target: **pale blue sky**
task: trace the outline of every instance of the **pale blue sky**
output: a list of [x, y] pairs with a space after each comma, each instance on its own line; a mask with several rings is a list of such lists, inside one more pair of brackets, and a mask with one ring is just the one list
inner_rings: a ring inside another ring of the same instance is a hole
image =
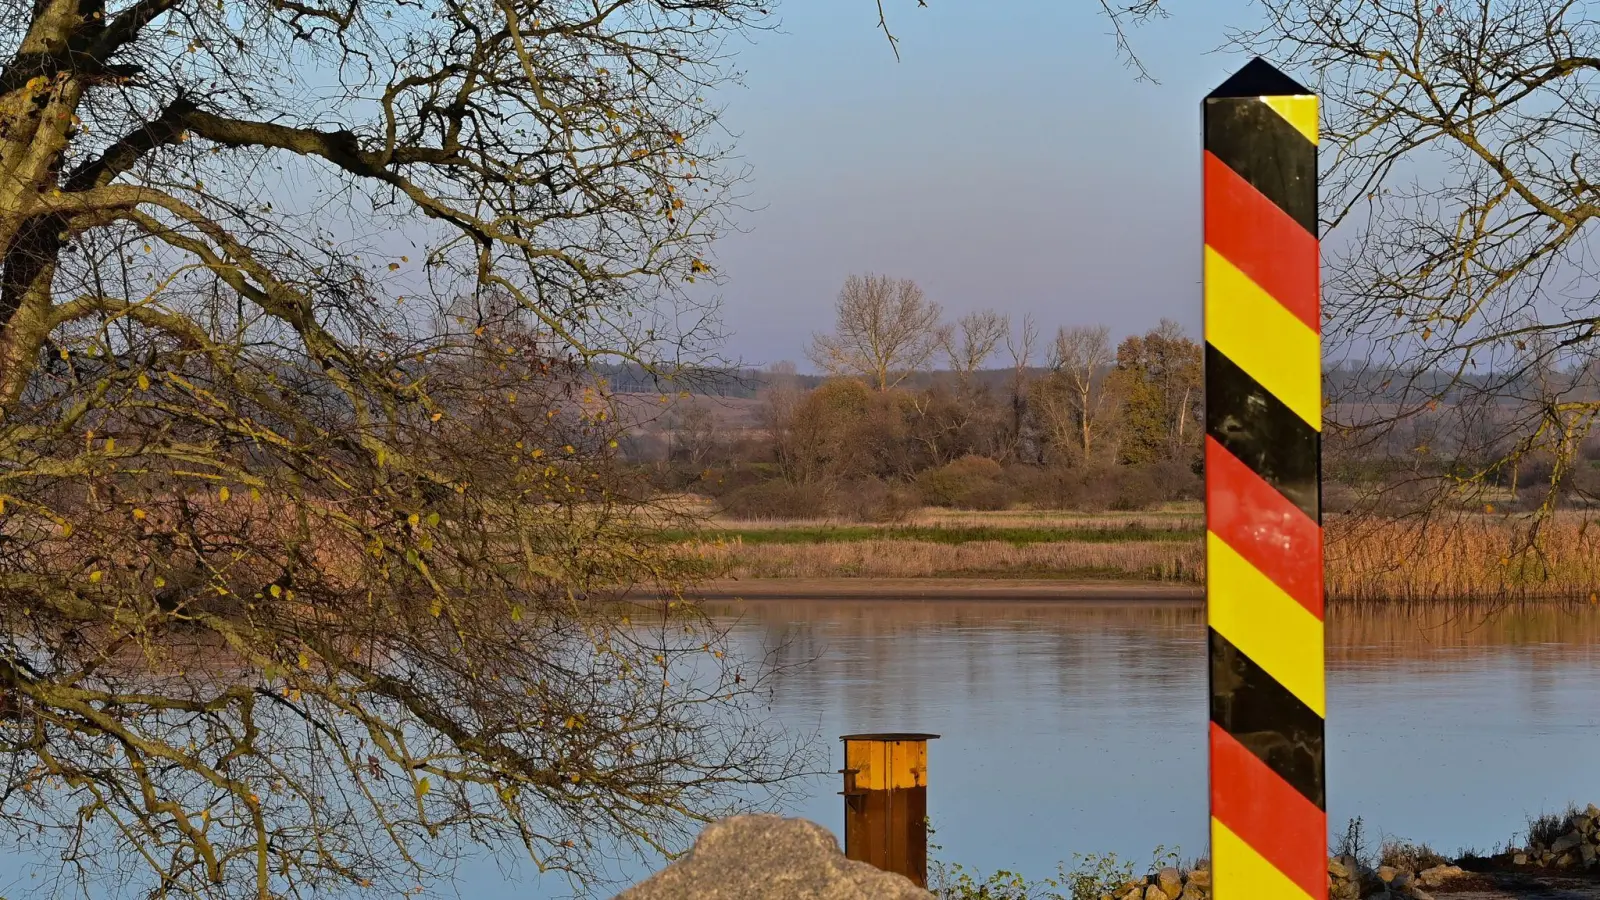
[[1137, 51], [1159, 84], [1141, 83], [1121, 63], [1095, 0], [933, 0], [922, 10], [911, 0], [885, 0], [902, 47], [898, 64], [877, 25], [873, 0], [790, 0], [779, 7], [783, 30], [760, 35], [738, 54], [747, 87], [723, 93], [742, 157], [754, 168], [748, 204], [759, 209], [740, 217], [749, 233], [731, 235], [718, 247], [729, 355], [760, 364], [788, 358], [804, 364], [802, 349], [811, 332], [829, 324], [833, 298], [847, 273], [871, 270], [915, 279], [954, 315], [979, 306], [1035, 315], [1046, 333], [1061, 324], [1107, 324], [1118, 336], [1150, 327], [1167, 315], [1198, 335], [1200, 319], [1199, 101], [1247, 58], [1218, 51], [1228, 27], [1252, 23], [1255, 13], [1245, 0], [1173, 0], [1171, 17], [1132, 32]]

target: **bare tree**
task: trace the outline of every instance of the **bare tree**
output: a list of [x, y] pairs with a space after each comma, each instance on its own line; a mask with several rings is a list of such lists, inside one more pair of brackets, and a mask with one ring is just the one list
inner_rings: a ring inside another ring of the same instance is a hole
[[707, 398], [691, 397], [678, 401], [668, 422], [670, 440], [669, 459], [686, 463], [693, 468], [701, 468], [711, 461], [722, 442], [715, 414]]
[[897, 385], [909, 375], [925, 368], [946, 341], [947, 328], [941, 323], [942, 311], [938, 304], [928, 301], [914, 281], [870, 273], [848, 276], [835, 302], [836, 322], [833, 334], [815, 334], [806, 355], [828, 374], [861, 376], [881, 392]]
[[979, 310], [961, 316], [952, 328], [944, 329], [942, 348], [951, 369], [963, 385], [967, 384], [975, 373], [992, 357], [1003, 339], [1010, 335], [1010, 318], [994, 310]]
[[59, 861], [61, 892], [98, 896], [107, 882], [138, 896], [226, 898], [332, 895], [366, 886], [393, 897], [438, 876], [474, 842], [519, 848], [545, 870], [590, 877], [603, 851], [674, 847], [696, 821], [745, 803], [740, 787], [789, 772], [785, 754], [740, 718], [757, 670], [740, 668], [709, 623], [608, 598], [671, 595], [695, 569], [653, 533], [665, 512], [615, 463], [616, 415], [589, 362], [616, 358], [659, 369], [702, 352], [682, 284], [711, 276], [704, 250], [721, 228], [732, 177], [706, 96], [729, 75], [722, 53], [729, 35], [764, 21], [758, 0], [565, 2], [446, 0], [0, 0], [0, 757], [0, 824], [9, 846]]
[[1059, 382], [1066, 398], [1077, 450], [1084, 461], [1091, 459], [1095, 449], [1095, 439], [1113, 409], [1107, 376], [1115, 358], [1108, 326], [1065, 326], [1058, 330], [1051, 350], [1049, 365], [1053, 378]]
[[[1600, 337], [1592, 225], [1600, 218], [1600, 24], [1592, 4], [1564, 0], [1450, 0], [1415, 4], [1368, 3], [1362, 0], [1270, 0], [1268, 26], [1239, 36], [1248, 48], [1268, 53], [1313, 75], [1324, 98], [1323, 228], [1339, 228], [1346, 249], [1326, 268], [1334, 274], [1325, 291], [1332, 354], [1354, 357], [1367, 369], [1394, 373], [1394, 404], [1387, 415], [1359, 423], [1331, 423], [1364, 432], [1369, 443], [1468, 394], [1502, 399], [1507, 412], [1520, 409], [1517, 439], [1502, 444], [1519, 457], [1534, 451], [1550, 453], [1567, 465], [1600, 413], [1600, 401], [1571, 378], [1558, 386], [1546, 381], [1538, 404], [1515, 399], [1540, 371], [1581, 371], [1594, 359]], [[1456, 493], [1484, 488], [1511, 456], [1462, 469], [1440, 463], [1438, 475], [1456, 482]], [[1356, 382], [1364, 387], [1392, 376], [1376, 374]]]
[[1032, 365], [1038, 339], [1037, 325], [1031, 313], [1025, 313], [1018, 328], [1014, 331], [1008, 330], [1004, 339], [1012, 370], [1009, 395], [1010, 415], [1007, 429], [1000, 442], [1000, 451], [997, 455], [1003, 459], [1015, 456], [1023, 450], [1026, 423], [1028, 418], [1028, 402], [1029, 370]]

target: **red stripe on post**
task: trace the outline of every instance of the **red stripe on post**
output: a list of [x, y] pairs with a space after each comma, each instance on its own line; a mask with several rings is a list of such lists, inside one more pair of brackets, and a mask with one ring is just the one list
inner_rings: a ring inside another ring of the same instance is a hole
[[1322, 562], [1323, 532], [1317, 523], [1210, 436], [1205, 438], [1206, 494], [1206, 526], [1261, 573], [1319, 619], [1324, 618], [1324, 588]]
[[1204, 241], [1315, 332], [1320, 333], [1320, 290], [1319, 245], [1317, 238], [1209, 151], [1204, 153]]
[[1326, 814], [1268, 768], [1264, 763], [1215, 723], [1210, 724], [1211, 785], [1211, 809], [1214, 816], [1270, 864], [1313, 897], [1325, 896], [1327, 880], [1327, 837]]

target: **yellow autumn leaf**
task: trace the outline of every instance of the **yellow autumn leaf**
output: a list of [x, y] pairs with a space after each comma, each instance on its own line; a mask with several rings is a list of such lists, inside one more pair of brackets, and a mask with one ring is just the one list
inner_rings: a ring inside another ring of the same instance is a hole
[[148, 390], [150, 386], [150, 381], [148, 376], [141, 372], [137, 377], [137, 383], [140, 390]]
[[219, 491], [219, 501], [226, 503], [230, 498], [231, 494], [229, 488], [224, 485]]
[[115, 438], [107, 438], [105, 442], [105, 452], [109, 454], [115, 451]]
[[146, 516], [145, 510], [135, 508], [132, 512], [133, 518], [137, 520], [143, 520]]
[[397, 271], [401, 266], [397, 263], [390, 263], [388, 267], [390, 271]]
[[425, 795], [429, 793], [431, 789], [431, 780], [427, 777], [423, 777], [418, 784], [418, 789], [419, 795]]
[[163, 577], [157, 576], [153, 580], [153, 586], [159, 589], [166, 585], [166, 581]]
[[298, 656], [298, 665], [302, 670], [306, 670], [310, 668], [310, 660], [307, 654], [303, 651], [301, 651]]
[[259, 489], [252, 487], [249, 492], [250, 499], [254, 501], [260, 501], [262, 496]]
[[280, 597], [282, 593], [282, 588], [278, 585], [274, 584], [269, 587], [269, 593], [275, 598]]
[[98, 583], [102, 580], [103, 573], [97, 570], [91, 572], [88, 579], [91, 584]]
[[413, 513], [408, 516], [407, 520], [408, 524], [414, 527], [420, 523], [420, 517], [417, 513]]

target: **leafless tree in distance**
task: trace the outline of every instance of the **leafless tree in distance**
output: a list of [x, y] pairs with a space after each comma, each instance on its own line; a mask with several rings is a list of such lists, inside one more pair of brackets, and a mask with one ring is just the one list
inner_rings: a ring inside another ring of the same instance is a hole
[[1059, 328], [1050, 351], [1049, 366], [1053, 378], [1058, 381], [1066, 399], [1078, 452], [1083, 460], [1091, 459], [1095, 449], [1095, 440], [1113, 407], [1107, 376], [1115, 358], [1107, 325], [1091, 326], [1066, 326]]
[[836, 322], [833, 333], [815, 333], [807, 352], [808, 357], [827, 374], [861, 376], [881, 392], [897, 385], [909, 375], [926, 368], [947, 340], [941, 306], [926, 299], [922, 290], [913, 280], [869, 273], [848, 276], [835, 301]]
[[973, 376], [991, 358], [1011, 330], [1010, 318], [994, 310], [978, 310], [962, 315], [952, 327], [945, 329], [942, 349], [950, 369], [965, 386]]

